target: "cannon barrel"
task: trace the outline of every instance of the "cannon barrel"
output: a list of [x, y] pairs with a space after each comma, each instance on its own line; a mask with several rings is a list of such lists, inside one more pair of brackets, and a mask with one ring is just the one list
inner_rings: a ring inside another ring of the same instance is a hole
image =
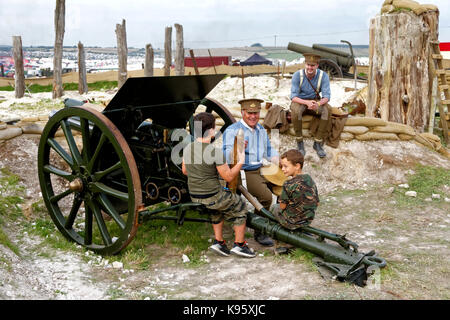
[[346, 53], [331, 49], [318, 45], [314, 44], [313, 47], [303, 46], [305, 45], [297, 44], [289, 41], [287, 49], [292, 51], [303, 54], [308, 53], [320, 55], [324, 59], [329, 59], [335, 61], [341, 68], [346, 69], [350, 68], [353, 63], [353, 58]]
[[[247, 215], [247, 226], [264, 234], [266, 234], [276, 239], [313, 253], [323, 259], [319, 264], [337, 275], [338, 280], [354, 282], [355, 278], [355, 272], [359, 271], [359, 276], [365, 275], [367, 268], [371, 266], [381, 268], [386, 267], [386, 262], [383, 258], [377, 257], [374, 251], [365, 254], [357, 251], [358, 245], [342, 236], [324, 231], [313, 227], [307, 226], [294, 230], [289, 230], [281, 226], [272, 214], [264, 208], [241, 184], [238, 188], [251, 204], [255, 207], [255, 211], [259, 211], [260, 215], [250, 212]], [[325, 239], [336, 242], [336, 244], [326, 242]]]

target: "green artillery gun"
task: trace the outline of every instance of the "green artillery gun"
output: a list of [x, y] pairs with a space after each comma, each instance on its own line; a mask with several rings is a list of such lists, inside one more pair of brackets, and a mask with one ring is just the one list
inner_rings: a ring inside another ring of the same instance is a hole
[[310, 47], [290, 42], [289, 41], [287, 49], [301, 54], [308, 53], [317, 54], [322, 57], [319, 63], [319, 68], [327, 72], [330, 76], [332, 78], [354, 77], [354, 74], [349, 73], [349, 69], [353, 66], [354, 70], [356, 70], [356, 65], [355, 58], [353, 52], [353, 48], [350, 42], [342, 40], [344, 42], [348, 44], [350, 48], [350, 54], [346, 52], [341, 51], [326, 47], [318, 44], [314, 44]]
[[[200, 76], [156, 77], [129, 78], [101, 113], [78, 101], [66, 100], [66, 107], [51, 116], [42, 133], [38, 153], [38, 172], [42, 196], [49, 214], [59, 231], [68, 239], [101, 255], [117, 254], [131, 242], [141, 224], [153, 220], [171, 220], [180, 225], [187, 221], [210, 222], [208, 210], [202, 205], [191, 202], [188, 191], [187, 178], [181, 171], [181, 156], [183, 147], [193, 139], [194, 126], [193, 115], [200, 110], [213, 113], [224, 122], [219, 134], [236, 121], [229, 111], [221, 103], [205, 97], [226, 75], [204, 75]], [[295, 233], [284, 229], [266, 212], [253, 202], [259, 215], [249, 212], [247, 223], [249, 227], [314, 253], [323, 258], [323, 263], [342, 280], [352, 281], [357, 270], [359, 279], [364, 278], [367, 267], [371, 265], [384, 266], [385, 262], [373, 253], [362, 255], [356, 251], [357, 245], [340, 236], [309, 227]], [[154, 204], [169, 203], [167, 207], [154, 209]], [[200, 212], [200, 217], [192, 217], [192, 211]], [[328, 243], [324, 239], [338, 243], [337, 247]], [[243, 188], [242, 193], [250, 199]]]

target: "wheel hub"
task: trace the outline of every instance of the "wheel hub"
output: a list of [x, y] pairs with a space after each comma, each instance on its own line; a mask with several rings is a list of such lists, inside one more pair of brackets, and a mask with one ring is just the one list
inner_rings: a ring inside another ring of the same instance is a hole
[[76, 192], [81, 192], [83, 189], [83, 183], [82, 179], [78, 178], [76, 178], [76, 179], [69, 183], [69, 189]]

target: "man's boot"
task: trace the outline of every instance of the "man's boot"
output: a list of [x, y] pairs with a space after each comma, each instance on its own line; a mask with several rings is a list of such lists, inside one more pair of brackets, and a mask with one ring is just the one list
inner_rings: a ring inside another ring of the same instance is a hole
[[313, 148], [317, 153], [320, 158], [326, 157], [326, 154], [322, 147], [322, 142], [318, 141], [314, 141]]
[[302, 154], [304, 157], [306, 153], [304, 146], [303, 140], [301, 141], [297, 141], [298, 149]]

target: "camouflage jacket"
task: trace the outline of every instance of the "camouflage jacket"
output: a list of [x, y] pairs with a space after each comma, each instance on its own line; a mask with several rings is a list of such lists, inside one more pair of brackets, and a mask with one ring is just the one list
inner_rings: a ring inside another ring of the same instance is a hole
[[315, 211], [319, 203], [319, 198], [316, 185], [310, 175], [306, 174], [300, 174], [284, 182], [280, 198], [281, 202], [286, 204], [288, 206], [280, 213], [284, 221], [282, 225], [290, 229], [294, 229], [300, 226], [306, 221], [311, 222], [315, 215]]

